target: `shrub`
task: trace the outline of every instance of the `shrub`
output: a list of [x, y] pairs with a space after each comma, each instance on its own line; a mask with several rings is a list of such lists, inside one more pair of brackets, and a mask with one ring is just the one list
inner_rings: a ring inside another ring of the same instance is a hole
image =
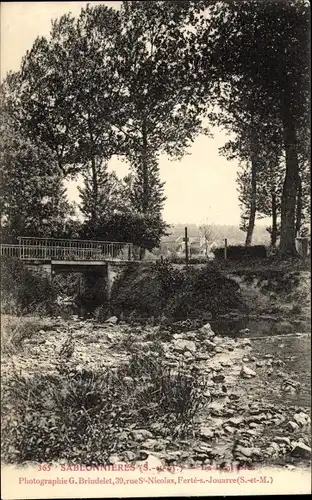
[[167, 262], [159, 262], [143, 269], [138, 268], [126, 271], [117, 281], [113, 289], [113, 307], [119, 307], [127, 314], [136, 312], [137, 316], [145, 317], [153, 315], [158, 318], [163, 315], [170, 320], [182, 320], [188, 318], [197, 318], [208, 312], [214, 315], [237, 307], [242, 303], [237, 283], [225, 277], [222, 273], [208, 265], [202, 269], [177, 269]]
[[7, 314], [14, 313], [18, 314], [36, 312], [51, 313], [56, 296], [56, 291], [46, 275], [38, 270], [29, 270], [20, 260], [12, 258], [1, 257], [1, 297], [2, 313]]
[[33, 334], [37, 332], [41, 329], [41, 325], [38, 320], [33, 318], [17, 317], [2, 317], [1, 334], [1, 353], [10, 355], [16, 353], [21, 350], [23, 340], [31, 338]]
[[104, 372], [78, 371], [63, 363], [57, 375], [38, 374], [32, 377], [25, 377], [16, 373], [2, 384], [2, 452], [3, 463], [47, 462], [65, 460], [70, 463], [91, 464], [101, 464], [106, 463], [110, 454], [129, 449], [129, 443], [118, 438], [121, 432], [131, 427], [145, 428], [153, 423], [165, 426], [169, 435], [186, 435], [192, 427], [193, 419], [204, 402], [203, 394], [206, 384], [204, 379], [186, 374], [182, 365], [175, 373], [165, 367], [161, 349], [155, 345], [153, 351], [132, 356], [127, 364], [117, 369]]
[[194, 319], [200, 317], [205, 313], [209, 312], [214, 316], [239, 307], [242, 303], [238, 284], [233, 280], [226, 277], [220, 272], [208, 266], [203, 269], [197, 270], [195, 269], [187, 273], [184, 283], [168, 303], [167, 308], [176, 320], [182, 320], [188, 318]]
[[[267, 251], [265, 245], [256, 245], [248, 247], [243, 246], [239, 245], [227, 246], [227, 259], [232, 260], [238, 261], [251, 259], [258, 258], [267, 258]], [[215, 249], [214, 248], [213, 252], [217, 260], [224, 260], [224, 247], [219, 247]]]

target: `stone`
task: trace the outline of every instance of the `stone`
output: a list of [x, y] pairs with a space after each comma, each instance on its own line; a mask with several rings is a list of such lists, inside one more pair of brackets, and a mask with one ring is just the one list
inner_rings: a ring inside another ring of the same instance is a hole
[[227, 426], [229, 425], [225, 426], [225, 428], [224, 428], [227, 433], [231, 434], [235, 433], [237, 429], [235, 427]]
[[191, 352], [189, 351], [185, 351], [184, 354], [184, 358], [186, 358], [188, 360], [193, 359], [193, 356]]
[[135, 429], [137, 430], [132, 430], [132, 436], [135, 441], [143, 442], [144, 440], [149, 438], [153, 438], [153, 434], [149, 431], [144, 429]]
[[[159, 450], [159, 446], [157, 445], [161, 444], [155, 439], [147, 439], [141, 444], [141, 448], [148, 449], [155, 449], [157, 446], [158, 448]], [[161, 449], [165, 448], [164, 447], [164, 444], [162, 444]]]
[[217, 345], [213, 342], [207, 339], [203, 342], [203, 343], [208, 350], [215, 350], [216, 346]]
[[196, 360], [199, 361], [204, 360], [202, 361], [209, 359], [210, 357], [209, 353], [197, 353], [196, 356]]
[[113, 316], [109, 318], [104, 322], [106, 323], [113, 324], [117, 324], [118, 320], [119, 319], [115, 316]]
[[311, 448], [305, 444], [301, 442], [296, 442], [291, 452], [291, 455], [301, 457], [299, 458], [310, 459], [311, 457]]
[[252, 456], [257, 457], [261, 456], [261, 450], [258, 448], [249, 447], [238, 445], [235, 450], [235, 454], [242, 455], [245, 457], [251, 458]]
[[215, 347], [214, 352], [218, 354], [223, 353], [224, 349], [224, 348], [220, 346], [216, 346], [218, 347]]
[[124, 460], [131, 461], [135, 460], [136, 458], [136, 454], [130, 450], [126, 450], [123, 454], [123, 456]]
[[244, 418], [242, 417], [235, 417], [228, 419], [226, 422], [226, 424], [229, 424], [234, 427], [237, 427], [244, 422]]
[[302, 412], [298, 413], [293, 416], [294, 421], [299, 425], [303, 427], [310, 424], [310, 417], [306, 414]]
[[299, 425], [295, 422], [291, 421], [289, 421], [287, 425], [287, 427], [290, 431], [294, 431], [299, 429]]
[[201, 429], [200, 427], [199, 435], [201, 439], [210, 441], [214, 437], [214, 433], [212, 429], [207, 427], [202, 427]]
[[111, 455], [108, 459], [109, 463], [113, 465], [120, 461], [120, 458], [116, 455]]
[[254, 371], [250, 368], [244, 365], [243, 365], [240, 372], [240, 376], [243, 378], [249, 379], [256, 376], [256, 372]]
[[288, 445], [289, 446], [291, 446], [291, 442], [289, 438], [287, 437], [276, 437], [272, 440], [275, 442]]
[[220, 374], [213, 376], [212, 379], [214, 383], [223, 383], [225, 380], [225, 376], [221, 374]]
[[250, 329], [246, 328], [244, 329], [239, 330], [239, 333], [242, 334], [249, 334], [250, 333]]
[[212, 329], [210, 324], [208, 323], [201, 327], [199, 331], [202, 333], [203, 333], [209, 338], [215, 337], [215, 334]]
[[189, 352], [195, 353], [196, 351], [196, 345], [194, 341], [179, 339], [178, 339], [174, 341], [173, 348], [178, 352], [191, 351]]
[[244, 347], [253, 345], [251, 343], [251, 340], [247, 339], [240, 339], [240, 344]]

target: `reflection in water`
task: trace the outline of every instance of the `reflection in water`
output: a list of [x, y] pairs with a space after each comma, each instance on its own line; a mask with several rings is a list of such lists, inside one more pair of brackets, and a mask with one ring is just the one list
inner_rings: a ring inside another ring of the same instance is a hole
[[277, 321], [273, 319], [262, 319], [252, 320], [247, 317], [238, 320], [228, 319], [220, 319], [215, 321], [211, 321], [211, 326], [214, 332], [221, 336], [224, 335], [231, 337], [237, 337], [241, 336], [246, 337], [245, 333], [240, 334], [240, 330], [249, 329], [248, 337], [250, 338], [263, 336], [282, 335], [290, 334], [298, 332], [311, 332], [311, 327], [309, 323], [303, 321], [301, 322]]

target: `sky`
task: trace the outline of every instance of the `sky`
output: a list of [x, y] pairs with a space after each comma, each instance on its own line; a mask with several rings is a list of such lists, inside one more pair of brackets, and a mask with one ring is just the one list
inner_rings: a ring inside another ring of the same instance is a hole
[[[217, 224], [229, 224], [238, 225], [240, 220], [240, 212], [236, 181], [238, 165], [236, 161], [228, 161], [218, 154], [218, 148], [223, 146], [227, 139], [225, 132], [218, 129], [213, 129], [213, 139], [206, 136], [199, 136], [188, 150], [188, 154], [181, 161], [173, 161], [162, 155], [159, 164], [161, 180], [165, 182], [165, 194], [167, 198], [163, 212], [164, 219], [169, 223], [190, 223], [201, 224], [205, 222]], [[87, 2], [6, 2], [1, 4], [1, 81], [9, 70], [15, 71], [19, 69], [22, 58], [31, 47], [37, 36], [49, 36], [51, 20], [69, 12], [76, 16], [80, 13], [81, 8], [87, 5]], [[128, 170], [127, 165], [114, 157], [110, 162], [108, 168], [115, 171], [118, 176], [124, 176]], [[70, 200], [79, 202], [77, 183], [71, 181], [68, 185], [68, 196]], [[104, 4], [119, 8], [120, 2], [92, 2], [92, 4]]]

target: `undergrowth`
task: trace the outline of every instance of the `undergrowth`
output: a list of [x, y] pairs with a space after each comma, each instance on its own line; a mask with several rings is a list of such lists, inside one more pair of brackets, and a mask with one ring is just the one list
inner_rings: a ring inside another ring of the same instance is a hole
[[[45, 375], [38, 373], [29, 378], [16, 371], [2, 383], [2, 459], [4, 463], [24, 464], [28, 462], [48, 462], [65, 460], [70, 463], [93, 464], [107, 463], [110, 454], [128, 449], [135, 449], [137, 445], [131, 438], [131, 428], [149, 428], [153, 423], [163, 427], [164, 433], [173, 437], [184, 436], [191, 432], [193, 419], [203, 404], [203, 393], [206, 383], [204, 379], [187, 374], [182, 365], [174, 372], [165, 367], [161, 348], [155, 344], [152, 351], [145, 353], [133, 353], [128, 363], [118, 369], [110, 369], [105, 372], [79, 371], [68, 363], [61, 363], [56, 374]], [[129, 434], [126, 442], [118, 438], [121, 432]]]
[[127, 269], [114, 284], [112, 292], [112, 307], [123, 311], [126, 316], [146, 318], [152, 316], [159, 318], [163, 315], [173, 321], [191, 318], [199, 318], [208, 313], [215, 316], [242, 305], [242, 301], [237, 284], [211, 265], [200, 268], [178, 269], [168, 262], [161, 262], [141, 268]]

